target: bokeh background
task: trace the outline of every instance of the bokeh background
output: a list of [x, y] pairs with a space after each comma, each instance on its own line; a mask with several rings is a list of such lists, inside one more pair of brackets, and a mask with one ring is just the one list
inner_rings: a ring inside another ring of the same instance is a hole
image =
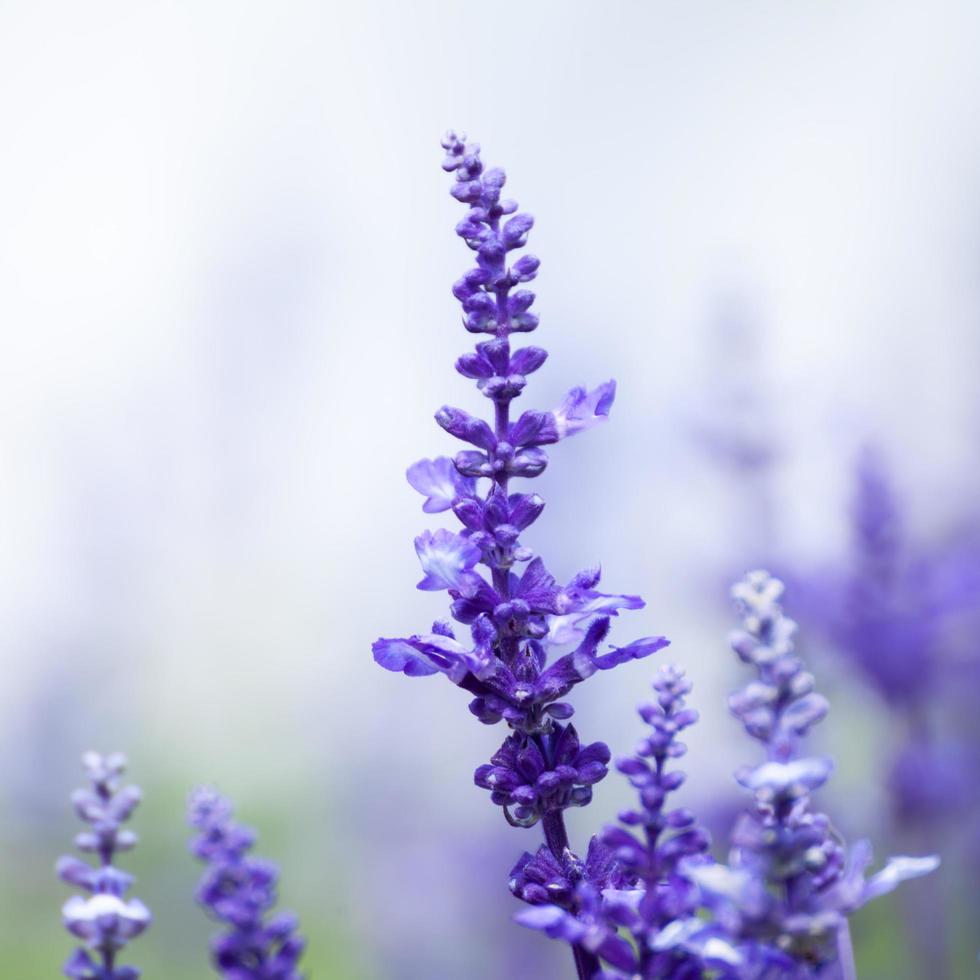
[[[527, 391], [531, 405], [550, 408], [573, 383], [620, 382], [611, 424], [557, 448], [539, 489], [550, 503], [532, 538], [560, 579], [601, 559], [607, 586], [649, 599], [617, 635], [667, 634], [694, 680], [703, 722], [690, 741], [688, 800], [719, 819], [739, 803], [730, 772], [755, 752], [726, 714], [724, 694], [745, 677], [727, 649], [728, 580], [765, 561], [800, 587], [786, 598], [834, 708], [817, 741], [838, 756], [839, 772], [821, 800], [849, 835], [871, 836], [879, 852], [939, 850], [943, 873], [857, 916], [854, 927], [862, 977], [973, 976], [976, 961], [975, 722], [980, 314], [980, 7], [971, 2], [533, 2], [0, 2], [0, 372], [0, 835], [0, 964], [16, 980], [56, 976], [71, 944], [58, 925], [65, 890], [50, 869], [77, 829], [67, 804], [84, 748], [125, 749], [146, 800], [135, 821], [143, 842], [127, 861], [157, 922], [131, 953], [148, 978], [205, 978], [208, 925], [190, 899], [198, 871], [187, 854], [182, 804], [190, 786], [208, 781], [230, 794], [283, 870], [282, 901], [302, 916], [312, 978], [542, 978], [568, 975], [564, 950], [511, 924], [506, 872], [534, 835], [510, 829], [470, 778], [501, 738], [469, 717], [465, 696], [437, 677], [412, 680], [377, 669], [370, 641], [423, 628], [442, 610], [441, 597], [417, 592], [413, 536], [432, 523], [402, 476], [409, 462], [452, 449], [430, 416], [444, 401], [482, 411], [481, 399], [450, 365], [468, 343], [448, 286], [467, 265], [437, 141], [448, 125], [466, 129], [509, 174], [511, 191], [536, 217], [541, 342], [553, 355]], [[938, 590], [940, 627], [908, 655], [917, 698], [887, 697], [830, 622], [843, 606], [820, 598], [853, 572], [856, 466], [869, 445], [892, 485], [910, 568], [940, 568], [927, 587], [913, 573], [896, 606]], [[642, 662], [595, 681], [578, 701], [582, 734], [628, 751], [653, 665]], [[627, 790], [613, 774], [571, 828], [580, 845], [627, 800]], [[906, 781], [935, 790], [921, 814], [895, 797], [894, 764], [925, 744]]]

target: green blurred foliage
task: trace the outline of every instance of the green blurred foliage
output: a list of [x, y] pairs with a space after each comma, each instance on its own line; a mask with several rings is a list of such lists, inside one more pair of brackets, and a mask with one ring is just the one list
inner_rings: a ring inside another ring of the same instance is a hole
[[[119, 866], [137, 876], [133, 893], [154, 911], [154, 926], [128, 948], [121, 961], [139, 966], [147, 980], [201, 980], [214, 975], [208, 963], [208, 938], [217, 928], [197, 906], [192, 897], [202, 868], [186, 850], [190, 832], [185, 828], [183, 812], [187, 787], [142, 772], [131, 774], [144, 787], [144, 800], [131, 822], [141, 839], [135, 850], [119, 857]], [[274, 793], [270, 799], [239, 805], [240, 819], [259, 830], [258, 854], [278, 862], [283, 870], [279, 906], [298, 913], [309, 946], [303, 960], [305, 974], [312, 980], [335, 980], [377, 976], [373, 967], [358, 957], [349, 923], [344, 919], [335, 869], [317, 861], [310, 839], [326, 839], [328, 830], [289, 823], [289, 813], [305, 812], [308, 803], [299, 789], [290, 797]], [[74, 946], [71, 938], [60, 926], [60, 906], [72, 892], [52, 872], [57, 856], [71, 852], [71, 838], [80, 827], [66, 800], [62, 825], [42, 823], [35, 838], [10, 854], [0, 891], [0, 959], [4, 964], [2, 975], [10, 980], [41, 980], [61, 975], [60, 967]], [[297, 826], [303, 847], [288, 838]]]

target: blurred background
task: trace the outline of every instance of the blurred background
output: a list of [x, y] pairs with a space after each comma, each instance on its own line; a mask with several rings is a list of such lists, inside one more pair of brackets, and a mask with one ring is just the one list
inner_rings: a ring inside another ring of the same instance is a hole
[[[443, 596], [418, 592], [413, 536], [436, 525], [402, 475], [413, 460], [454, 450], [431, 416], [445, 402], [482, 412], [486, 404], [451, 364], [469, 344], [448, 286], [468, 265], [437, 141], [448, 126], [465, 129], [509, 175], [510, 192], [538, 218], [530, 246], [541, 259], [538, 342], [552, 352], [525, 401], [549, 409], [572, 384], [619, 380], [611, 424], [557, 448], [538, 487], [549, 507], [530, 538], [560, 580], [600, 560], [609, 591], [641, 592], [649, 606], [615, 626], [619, 639], [664, 632], [693, 679], [702, 722], [690, 739], [688, 800], [722, 828], [740, 800], [730, 772], [757, 756], [725, 709], [726, 692], [746, 679], [727, 647], [729, 581], [762, 562], [779, 571], [832, 714], [816, 741], [838, 758], [838, 774], [819, 799], [849, 836], [870, 836], [878, 854], [941, 852], [944, 871], [857, 915], [853, 926], [862, 977], [972, 976], [976, 964], [978, 723], [980, 340], [980, 7], [970, 2], [748, 3], [546, 2], [0, 3], [0, 322], [4, 331], [0, 389], [0, 836], [0, 963], [17, 980], [55, 976], [72, 945], [58, 923], [67, 890], [51, 873], [77, 828], [66, 798], [81, 781], [81, 751], [124, 749], [146, 798], [133, 823], [143, 841], [124, 861], [157, 921], [127, 960], [166, 980], [206, 978], [209, 924], [189, 900], [199, 873], [186, 851], [184, 796], [195, 783], [215, 783], [259, 831], [261, 852], [282, 864], [282, 903], [301, 914], [312, 978], [536, 978], [568, 975], [565, 949], [514, 926], [506, 873], [537, 834], [510, 829], [471, 779], [502, 737], [469, 716], [466, 696], [438, 678], [407, 679], [374, 666], [371, 640], [423, 630], [444, 608]], [[581, 734], [629, 751], [654, 665], [643, 661], [596, 680], [578, 698]], [[578, 847], [629, 798], [625, 781], [612, 774], [571, 826]]]

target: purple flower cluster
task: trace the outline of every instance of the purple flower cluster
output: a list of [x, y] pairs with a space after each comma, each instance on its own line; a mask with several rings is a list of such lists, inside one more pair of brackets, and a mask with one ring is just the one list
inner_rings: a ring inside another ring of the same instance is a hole
[[216, 971], [229, 980], [303, 980], [298, 966], [305, 942], [297, 933], [298, 921], [291, 913], [269, 914], [276, 902], [277, 869], [274, 864], [248, 856], [256, 840], [253, 830], [235, 823], [231, 803], [211, 789], [200, 788], [190, 798], [188, 820], [198, 833], [191, 843], [191, 852], [208, 866], [197, 892], [198, 902], [216, 919], [228, 928], [212, 940], [212, 960]]
[[547, 759], [537, 742], [514, 735], [508, 737], [488, 765], [479, 766], [475, 774], [475, 784], [491, 791], [492, 802], [502, 807], [507, 819], [512, 825], [531, 826], [548, 813], [588, 804], [592, 798], [592, 786], [606, 776], [610, 753], [608, 747], [600, 741], [582, 748], [574, 726], [555, 723], [552, 734], [552, 756]]
[[[980, 756], [964, 733], [975, 727], [971, 704], [956, 722], [950, 717], [964, 707], [956, 692], [976, 688], [978, 663], [970, 642], [978, 624], [975, 611], [980, 607], [980, 542], [975, 526], [931, 547], [912, 542], [903, 526], [903, 513], [889, 472], [880, 454], [869, 448], [862, 452], [855, 471], [855, 491], [851, 514], [852, 554], [848, 564], [816, 575], [801, 576], [807, 622], [820, 631], [846, 656], [903, 722], [907, 737], [894, 759], [889, 781], [896, 824], [917, 836], [976, 808], [980, 783]], [[945, 711], [942, 719], [933, 711], [941, 691]]]
[[408, 469], [408, 482], [426, 498], [422, 510], [431, 514], [452, 510], [462, 529], [457, 532], [444, 529], [423, 532], [414, 543], [424, 574], [419, 589], [448, 591], [452, 618], [469, 630], [469, 640], [458, 638], [448, 622], [436, 622], [428, 634], [376, 641], [373, 656], [382, 667], [414, 676], [442, 673], [471, 695], [470, 711], [486, 725], [505, 720], [512, 731], [489, 765], [478, 768], [476, 778], [511, 822], [527, 827], [541, 820], [551, 857], [561, 864], [568, 844], [562, 811], [589, 802], [593, 784], [604, 776], [610, 752], [601, 741], [581, 748], [574, 729], [564, 724], [574, 712], [565, 698], [573, 687], [596, 673], [651, 654], [666, 645], [664, 638], [652, 637], [602, 651], [612, 615], [644, 605], [638, 597], [599, 592], [599, 569], [587, 569], [562, 586], [519, 537], [540, 515], [545, 504], [537, 494], [510, 491], [511, 478], [536, 478], [549, 462], [544, 447], [606, 421], [616, 392], [612, 380], [591, 391], [576, 386], [553, 411], [526, 410], [513, 420], [510, 408], [548, 353], [535, 345], [513, 349], [511, 336], [535, 330], [539, 320], [531, 310], [536, 295], [524, 286], [535, 278], [540, 263], [533, 255], [513, 256], [525, 244], [534, 219], [502, 194], [506, 176], [500, 168], [485, 168], [477, 146], [450, 132], [444, 140], [444, 169], [456, 175], [452, 195], [469, 209], [455, 229], [477, 259], [453, 287], [468, 332], [486, 337], [456, 361], [457, 372], [473, 380], [493, 405], [493, 424], [446, 405], [434, 415], [440, 427], [469, 446], [454, 457], [419, 461]]
[[862, 453], [856, 468], [856, 488], [851, 512], [853, 565], [835, 584], [840, 602], [836, 614], [821, 616], [826, 628], [883, 697], [899, 706], [928, 699], [935, 691], [943, 661], [936, 648], [941, 644], [943, 620], [951, 611], [950, 598], [941, 587], [946, 577], [938, 556], [907, 555], [900, 507], [882, 458], [869, 448]]
[[59, 859], [56, 869], [61, 880], [87, 894], [70, 897], [63, 907], [63, 921], [69, 932], [83, 942], [68, 959], [62, 971], [73, 980], [135, 980], [141, 975], [137, 967], [117, 965], [118, 955], [130, 940], [141, 934], [151, 923], [151, 912], [137, 899], [127, 899], [126, 894], [133, 882], [133, 877], [113, 865], [117, 852], [130, 850], [137, 842], [137, 835], [123, 826], [140, 802], [140, 790], [134, 785], [120, 785], [126, 766], [126, 757], [117, 753], [105, 756], [89, 751], [82, 760], [90, 781], [90, 786], [74, 791], [72, 802], [77, 815], [89, 827], [74, 838], [79, 851], [97, 856], [98, 864], [94, 866], [76, 857], [66, 856]]
[[656, 700], [639, 708], [649, 730], [632, 755], [616, 763], [637, 792], [638, 804], [591, 840], [584, 861], [570, 847], [562, 813], [591, 801], [592, 787], [606, 775], [611, 752], [603, 742], [581, 745], [566, 695], [595, 673], [654, 653], [668, 643], [658, 636], [603, 650], [612, 615], [644, 605], [637, 596], [600, 593], [598, 570], [586, 569], [561, 586], [520, 537], [544, 509], [540, 496], [511, 491], [510, 478], [540, 475], [548, 461], [543, 447], [605, 420], [614, 397], [612, 381], [594, 390], [573, 389], [553, 412], [529, 410], [512, 420], [510, 406], [547, 355], [538, 347], [511, 348], [511, 335], [535, 330], [534, 294], [521, 286], [536, 277], [538, 259], [510, 255], [524, 245], [534, 220], [503, 197], [504, 171], [484, 168], [478, 147], [450, 133], [444, 141], [446, 170], [456, 174], [453, 196], [470, 207], [456, 231], [476, 254], [476, 263], [453, 286], [468, 332], [489, 336], [455, 364], [493, 402], [493, 425], [448, 406], [435, 413], [439, 426], [473, 448], [410, 466], [407, 479], [424, 497], [425, 513], [453, 512], [462, 529], [425, 531], [414, 542], [424, 575], [418, 589], [449, 592], [452, 619], [469, 629], [469, 638], [458, 638], [449, 622], [437, 621], [429, 633], [376, 641], [372, 650], [379, 665], [414, 677], [442, 673], [471, 696], [470, 711], [486, 725], [506, 721], [510, 731], [490, 762], [476, 769], [475, 779], [514, 826], [542, 825], [545, 844], [521, 856], [511, 873], [510, 890], [529, 907], [516, 916], [520, 923], [571, 945], [579, 978], [606, 980], [715, 977], [748, 980], [854, 975], [846, 917], [867, 900], [936, 867], [937, 859], [896, 858], [868, 881], [863, 875], [871, 854], [865, 842], [847, 850], [827, 817], [812, 806], [810, 794], [830, 776], [831, 762], [802, 754], [803, 739], [829, 708], [792, 647], [795, 625], [779, 608], [782, 584], [764, 572], [753, 572], [733, 589], [742, 613], [742, 627], [732, 638], [735, 652], [758, 673], [729, 703], [748, 733], [765, 747], [766, 760], [737, 774], [753, 801], [734, 829], [730, 864], [718, 864], [708, 854], [710, 840], [691, 812], [670, 800], [686, 776], [669, 765], [686, 751], [679, 737], [698, 717], [685, 703], [691, 685], [677, 668], [663, 668], [654, 684]]
[[738, 781], [753, 794], [752, 804], [734, 826], [729, 864], [716, 863], [708, 854], [709, 838], [687, 808], [666, 808], [668, 796], [684, 782], [684, 774], [666, 765], [686, 751], [676, 737], [698, 717], [683, 702], [691, 686], [676, 668], [664, 667], [656, 681], [657, 703], [641, 706], [640, 713], [651, 729], [634, 754], [616, 764], [638, 792], [639, 806], [620, 815], [621, 826], [607, 827], [592, 845], [584, 865], [568, 852], [560, 863], [544, 851], [524, 855], [512, 874], [511, 891], [534, 907], [517, 915], [517, 922], [593, 952], [603, 964], [595, 976], [610, 980], [717, 977], [759, 980], [770, 978], [855, 977], [846, 917], [868, 901], [895, 888], [901, 881], [928, 873], [938, 865], [937, 858], [893, 858], [882, 871], [865, 879], [871, 848], [863, 840], [848, 850], [827, 816], [813, 807], [810, 794], [825, 782], [832, 768], [830, 760], [800, 754], [802, 738], [826, 713], [827, 703], [813, 691], [814, 681], [793, 652], [794, 623], [783, 615], [778, 603], [783, 585], [764, 572], [753, 572], [732, 590], [743, 612], [742, 628], [732, 635], [732, 644], [739, 657], [756, 668], [758, 676], [731, 698], [730, 706], [749, 734], [766, 746], [766, 760], [737, 774]]
[[[688, 859], [703, 860], [711, 841], [688, 809], [667, 806], [670, 795], [684, 783], [684, 772], [668, 769], [668, 761], [684, 755], [686, 748], [677, 736], [697, 720], [697, 713], [684, 705], [691, 688], [682, 671], [670, 666], [662, 668], [654, 684], [656, 702], [642, 705], [638, 712], [651, 729], [631, 755], [616, 763], [638, 793], [638, 807], [619, 814], [620, 825], [607, 827], [592, 843], [584, 865], [568, 854], [564, 869], [552, 867], [548, 854], [525, 855], [515, 870], [512, 891], [535, 908], [517, 914], [517, 922], [565, 942], [580, 942], [604, 962], [600, 976], [609, 980], [630, 980], [634, 978], [700, 978], [706, 969], [724, 969], [736, 955], [720, 935], [694, 918], [698, 909], [698, 891], [682, 867]], [[696, 934], [689, 926], [697, 921]]]
[[641, 892], [636, 899], [626, 922], [638, 954], [631, 973], [647, 977], [697, 977], [704, 967], [725, 966], [727, 959], [721, 943], [708, 934], [701, 935], [697, 944], [685, 943], [671, 926], [692, 918], [697, 912], [697, 894], [683, 868], [686, 862], [706, 855], [711, 839], [688, 808], [667, 806], [670, 795], [686, 781], [684, 771], [668, 768], [668, 763], [686, 754], [686, 747], [677, 736], [698, 720], [697, 712], [684, 704], [692, 686], [682, 671], [672, 666], [662, 667], [653, 685], [657, 696], [654, 702], [639, 706], [639, 714], [651, 729], [639, 743], [633, 756], [618, 760], [617, 767], [638, 793], [638, 808], [620, 813], [620, 826], [606, 827], [601, 838], [612, 850], [618, 863], [634, 876]]
[[729, 867], [709, 866], [688, 869], [706, 904], [725, 925], [746, 967], [741, 976], [780, 975], [806, 977], [834, 967], [846, 978], [854, 976], [846, 917], [865, 903], [897, 886], [903, 880], [923, 875], [938, 867], [938, 858], [893, 857], [882, 871], [866, 880], [865, 871], [871, 859], [870, 846], [862, 840], [848, 850], [828, 817], [814, 807], [811, 795], [828, 780], [833, 767], [830, 759], [802, 754], [803, 737], [828, 713], [827, 701], [814, 691], [814, 679], [794, 653], [795, 623], [783, 614], [779, 601], [784, 585], [764, 571], [752, 572], [732, 589], [742, 614], [742, 627], [732, 634], [731, 645], [741, 660], [755, 668], [757, 677], [730, 698], [730, 707], [749, 735], [764, 745], [767, 758], [757, 766], [741, 770], [736, 778], [753, 796], [752, 805], [735, 824]]
[[953, 912], [969, 897], [980, 859], [980, 836], [975, 815], [980, 802], [980, 730], [974, 705], [980, 666], [974, 639], [980, 626], [980, 528], [975, 514], [952, 515], [947, 532], [924, 539], [910, 533], [908, 510], [897, 491], [893, 474], [880, 451], [868, 445], [857, 456], [850, 516], [851, 546], [848, 554], [825, 567], [796, 572], [793, 591], [801, 597], [800, 619], [864, 679], [893, 719], [883, 767], [887, 772], [888, 806], [881, 811], [893, 840], [902, 848], [929, 848], [942, 839], [944, 855], [967, 870], [961, 888], [934, 887], [930, 895], [911, 895], [902, 905], [908, 935], [923, 966], [943, 974]]

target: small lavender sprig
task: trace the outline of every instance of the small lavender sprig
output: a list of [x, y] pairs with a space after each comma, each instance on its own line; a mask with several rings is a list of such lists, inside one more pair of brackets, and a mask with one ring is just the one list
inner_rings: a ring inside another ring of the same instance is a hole
[[767, 760], [737, 773], [738, 781], [753, 794], [753, 805], [735, 825], [730, 866], [692, 864], [686, 870], [701, 889], [703, 900], [729, 929], [742, 957], [744, 976], [761, 976], [769, 969], [791, 977], [810, 977], [835, 968], [845, 980], [855, 976], [846, 917], [865, 903], [897, 886], [901, 881], [925, 874], [938, 867], [938, 858], [893, 857], [882, 871], [865, 880], [865, 871], [872, 857], [869, 843], [861, 840], [848, 850], [828, 816], [814, 807], [810, 795], [827, 781], [833, 768], [831, 759], [802, 755], [802, 739], [827, 714], [827, 701], [814, 691], [814, 679], [794, 653], [795, 623], [783, 614], [779, 601], [784, 585], [764, 571], [755, 571], [732, 588], [742, 615], [742, 628], [731, 635], [732, 647], [741, 659], [755, 668], [758, 677], [730, 698], [730, 707], [749, 735], [764, 744]]
[[[448, 590], [454, 620], [470, 629], [471, 641], [458, 640], [448, 622], [436, 622], [428, 634], [378, 640], [373, 646], [374, 659], [384, 668], [414, 677], [442, 673], [472, 696], [470, 711], [485, 725], [505, 721], [512, 731], [489, 764], [476, 769], [475, 779], [512, 825], [527, 827], [540, 822], [552, 862], [576, 876], [563, 816], [565, 809], [590, 802], [593, 784], [605, 776], [610, 751], [601, 741], [582, 747], [574, 727], [565, 724], [574, 711], [563, 699], [575, 686], [598, 672], [650, 655], [667, 644], [663, 637], [649, 637], [601, 652], [612, 615], [644, 605], [639, 597], [598, 592], [599, 569], [587, 569], [562, 587], [519, 536], [539, 518], [545, 504], [537, 494], [510, 492], [510, 479], [538, 477], [549, 461], [543, 448], [605, 421], [615, 396], [612, 380], [592, 390], [573, 388], [554, 411], [528, 410], [512, 421], [511, 405], [548, 356], [540, 347], [511, 348], [512, 335], [534, 331], [539, 319], [531, 310], [536, 295], [522, 286], [536, 278], [539, 262], [533, 255], [511, 258], [525, 244], [534, 219], [502, 196], [504, 170], [484, 167], [479, 147], [450, 132], [443, 141], [445, 170], [456, 175], [451, 194], [469, 209], [455, 230], [476, 256], [476, 263], [452, 287], [462, 306], [466, 331], [488, 337], [458, 359], [455, 367], [493, 403], [493, 425], [455, 407], [443, 406], [434, 418], [447, 433], [471, 446], [452, 458], [423, 459], [407, 469], [408, 482], [425, 497], [424, 513], [452, 511], [462, 526], [460, 534], [443, 529], [422, 532], [414, 542], [424, 574], [417, 588], [428, 591]], [[579, 977], [593, 977], [599, 965], [584, 943], [573, 943]]]
[[198, 788], [190, 797], [187, 822], [199, 832], [190, 843], [191, 852], [208, 866], [197, 891], [197, 900], [212, 917], [226, 925], [228, 929], [212, 939], [212, 962], [217, 972], [230, 980], [303, 980], [297, 966], [306, 944], [298, 932], [298, 920], [293, 914], [284, 912], [268, 917], [277, 899], [278, 869], [273, 863], [248, 856], [257, 838], [253, 830], [235, 823], [231, 803], [211, 788]]
[[880, 453], [866, 446], [857, 462], [851, 516], [852, 555], [846, 566], [803, 578], [810, 591], [810, 619], [857, 668], [901, 719], [906, 738], [893, 760], [889, 781], [895, 824], [917, 838], [933, 837], [943, 826], [959, 826], [980, 800], [976, 753], [970, 753], [962, 733], [968, 728], [956, 715], [957, 700], [936, 697], [944, 685], [970, 691], [973, 678], [962, 674], [971, 662], [960, 645], [971, 640], [970, 619], [980, 605], [980, 545], [974, 528], [930, 546], [914, 541], [904, 530], [904, 509], [893, 485], [893, 477]]
[[[611, 980], [670, 978], [688, 980], [702, 977], [707, 969], [722, 977], [737, 955], [716, 929], [697, 919], [698, 891], [681, 867], [689, 861], [704, 861], [710, 840], [688, 808], [668, 808], [669, 796], [685, 782], [684, 772], [668, 769], [669, 761], [683, 756], [687, 749], [677, 736], [697, 720], [697, 713], [684, 705], [691, 686], [680, 669], [666, 665], [653, 683], [657, 701], [639, 706], [639, 714], [651, 728], [632, 754], [616, 763], [638, 793], [638, 807], [620, 813], [621, 826], [609, 826], [592, 842], [586, 864], [576, 864], [570, 855], [563, 868], [549, 861], [547, 853], [525, 854], [515, 870], [512, 891], [534, 907], [517, 915], [517, 921], [562, 941], [584, 944], [604, 961], [600, 977]], [[625, 928], [633, 938], [630, 944], [619, 933]]]
[[75, 845], [83, 852], [97, 856], [99, 864], [94, 866], [74, 856], [62, 856], [56, 864], [57, 875], [67, 883], [88, 893], [87, 897], [73, 896], [63, 906], [63, 921], [69, 932], [83, 941], [87, 948], [78, 947], [64, 964], [63, 973], [73, 980], [135, 980], [141, 975], [137, 967], [117, 965], [117, 956], [128, 942], [147, 929], [151, 921], [151, 913], [141, 901], [124, 898], [134, 878], [113, 865], [116, 854], [133, 848], [137, 841], [136, 833], [122, 827], [140, 802], [140, 790], [135, 785], [119, 786], [127, 763], [124, 755], [115, 753], [105, 756], [89, 751], [81, 758], [91, 785], [72, 793], [72, 802], [77, 816], [91, 827], [75, 836]]
[[706, 854], [711, 839], [688, 808], [666, 808], [670, 796], [687, 780], [683, 770], [668, 770], [668, 762], [686, 755], [686, 746], [677, 736], [697, 721], [698, 712], [686, 706], [685, 699], [692, 688], [683, 671], [673, 666], [664, 666], [653, 683], [657, 701], [639, 706], [639, 715], [651, 728], [632, 755], [616, 763], [639, 794], [639, 808], [620, 813], [620, 822], [639, 833], [639, 837], [622, 827], [608, 826], [601, 837], [621, 866], [633, 873], [644, 891], [626, 924], [634, 938], [637, 954], [635, 971], [645, 978], [700, 976], [705, 951], [662, 941], [663, 933], [671, 924], [693, 917], [697, 910], [696, 892], [681, 868], [682, 863]]

